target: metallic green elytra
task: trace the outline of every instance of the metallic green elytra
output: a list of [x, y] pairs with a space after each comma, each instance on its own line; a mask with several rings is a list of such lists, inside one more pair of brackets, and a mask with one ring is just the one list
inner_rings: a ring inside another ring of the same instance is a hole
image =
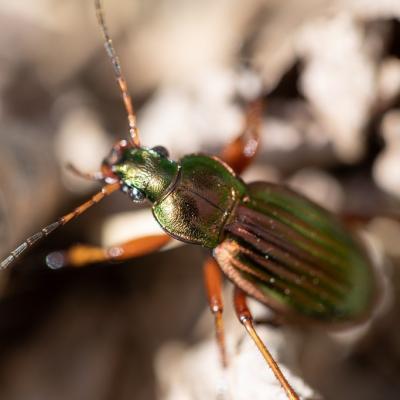
[[124, 150], [121, 158], [111, 168], [126, 187], [139, 189], [151, 203], [154, 216], [163, 229], [176, 239], [214, 249], [214, 255], [226, 275], [243, 290], [288, 318], [298, 319], [305, 318], [330, 323], [353, 321], [364, 316], [369, 310], [375, 294], [374, 277], [369, 261], [357, 239], [348, 231], [336, 217], [313, 202], [284, 186], [260, 182], [246, 185], [226, 164], [216, 158], [203, 155], [189, 155], [176, 162], [153, 150], [140, 148], [129, 148]]
[[215, 255], [225, 273], [238, 285], [253, 296], [277, 311], [293, 319], [305, 318], [328, 323], [353, 322], [366, 316], [375, 297], [375, 279], [369, 260], [360, 244], [342, 225], [333, 215], [306, 198], [280, 185], [258, 182], [247, 185], [248, 197], [238, 205], [233, 222], [225, 227], [226, 238], [215, 250]]

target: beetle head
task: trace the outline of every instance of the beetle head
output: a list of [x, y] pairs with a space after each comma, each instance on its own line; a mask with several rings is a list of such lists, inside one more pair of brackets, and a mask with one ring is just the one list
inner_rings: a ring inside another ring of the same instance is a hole
[[164, 147], [158, 146], [151, 149], [134, 146], [128, 142], [123, 140], [114, 145], [108, 156], [104, 160], [102, 164], [102, 172], [105, 177], [120, 182], [122, 191], [130, 196], [133, 201], [138, 202], [142, 201], [147, 198], [151, 201], [156, 201], [170, 184], [178, 169], [177, 164], [173, 161], [168, 159], [168, 152]]

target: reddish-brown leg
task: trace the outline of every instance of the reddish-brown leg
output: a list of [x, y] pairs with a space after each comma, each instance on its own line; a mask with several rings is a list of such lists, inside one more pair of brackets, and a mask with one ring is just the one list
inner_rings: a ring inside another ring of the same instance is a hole
[[345, 213], [339, 215], [340, 218], [347, 227], [352, 228], [356, 228], [361, 227], [369, 223], [372, 219], [377, 218], [385, 218], [400, 222], [400, 215], [391, 213], [387, 213], [381, 212], [383, 213], [367, 214]]
[[247, 306], [246, 299], [246, 293], [236, 286], [234, 294], [234, 304], [237, 315], [240, 321], [244, 326], [247, 332], [254, 342], [268, 364], [277, 379], [286, 393], [289, 399], [294, 400], [300, 400], [300, 399], [283, 374], [278, 365], [258, 335], [254, 327], [252, 314]]
[[215, 326], [217, 343], [219, 348], [221, 361], [223, 368], [227, 368], [227, 356], [226, 352], [224, 331], [223, 316], [222, 284], [221, 277], [221, 271], [216, 261], [212, 258], [208, 257], [204, 264], [204, 280], [210, 309], [214, 316], [215, 320]]
[[238, 174], [242, 173], [252, 161], [256, 154], [259, 147], [262, 116], [263, 108], [263, 100], [256, 100], [248, 105], [245, 118], [245, 123], [242, 131], [238, 137], [224, 148], [218, 157], [225, 162]]
[[[257, 100], [248, 105], [246, 112], [244, 127], [238, 137], [226, 146], [220, 153], [219, 158], [225, 162], [238, 174], [242, 173], [245, 169], [252, 161], [255, 156], [259, 146], [259, 140], [263, 107], [263, 101]], [[225, 343], [223, 319], [222, 316], [223, 310], [221, 272], [217, 263], [213, 258], [209, 257], [204, 264], [204, 276], [209, 305], [215, 319], [216, 336], [222, 364], [224, 368], [227, 366], [227, 359]]]
[[161, 249], [169, 243], [172, 239], [166, 234], [146, 236], [129, 241], [125, 243], [107, 248], [85, 245], [76, 245], [65, 251], [55, 252], [48, 255], [46, 261], [50, 268], [57, 269], [65, 266], [82, 267], [94, 263], [116, 260], [124, 260], [139, 257], [156, 251]]

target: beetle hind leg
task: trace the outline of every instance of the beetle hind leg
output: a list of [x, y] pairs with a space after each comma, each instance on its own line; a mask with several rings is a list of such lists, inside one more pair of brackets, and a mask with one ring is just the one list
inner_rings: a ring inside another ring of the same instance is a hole
[[223, 318], [223, 305], [222, 294], [221, 271], [216, 261], [212, 257], [208, 257], [204, 264], [203, 271], [204, 269], [204, 279], [207, 295], [209, 306], [211, 311], [214, 316], [216, 339], [220, 354], [220, 358], [222, 367], [226, 368], [228, 364], [226, 351]]
[[247, 306], [246, 299], [246, 294], [239, 287], [235, 286], [234, 299], [234, 304], [237, 316], [239, 320], [244, 326], [247, 332], [256, 345], [258, 349], [263, 356], [265, 360], [286, 393], [287, 397], [291, 400], [300, 400], [300, 398], [291, 386], [282, 372], [278, 365], [257, 333], [254, 327], [252, 314]]

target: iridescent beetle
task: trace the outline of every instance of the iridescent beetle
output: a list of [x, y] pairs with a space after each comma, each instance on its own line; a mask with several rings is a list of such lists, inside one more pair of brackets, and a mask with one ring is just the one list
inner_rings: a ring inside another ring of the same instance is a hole
[[77, 173], [87, 178], [104, 182], [102, 190], [76, 209], [30, 237], [13, 251], [0, 264], [1, 269], [6, 268], [35, 243], [117, 190], [122, 190], [135, 202], [149, 201], [152, 205], [152, 212], [165, 234], [144, 237], [106, 249], [80, 245], [63, 252], [51, 253], [46, 260], [50, 267], [59, 268], [65, 265], [82, 266], [96, 262], [134, 258], [163, 248], [174, 238], [180, 241], [200, 245], [213, 251], [204, 265], [205, 282], [210, 308], [215, 318], [216, 333], [222, 365], [227, 366], [222, 318], [223, 306], [221, 291], [221, 270], [235, 284], [234, 303], [238, 317], [264, 357], [290, 399], [299, 399], [255, 331], [251, 314], [246, 304], [246, 296], [251, 296], [272, 309], [286, 321], [305, 321], [330, 325], [346, 324], [364, 318], [370, 310], [375, 297], [375, 279], [368, 259], [359, 243], [337, 218], [313, 202], [281, 185], [259, 182], [246, 184], [238, 176], [252, 160], [257, 151], [262, 110], [262, 102], [256, 101], [248, 107], [244, 131], [216, 157], [194, 154], [185, 156], [177, 162], [168, 158], [168, 152], [162, 147], [148, 148], [140, 146], [135, 114], [125, 81], [105, 23], [100, 0], [95, 0], [96, 13], [105, 39], [105, 47], [112, 62], [128, 116], [130, 139], [118, 142], [102, 163], [101, 172], [90, 174]]

